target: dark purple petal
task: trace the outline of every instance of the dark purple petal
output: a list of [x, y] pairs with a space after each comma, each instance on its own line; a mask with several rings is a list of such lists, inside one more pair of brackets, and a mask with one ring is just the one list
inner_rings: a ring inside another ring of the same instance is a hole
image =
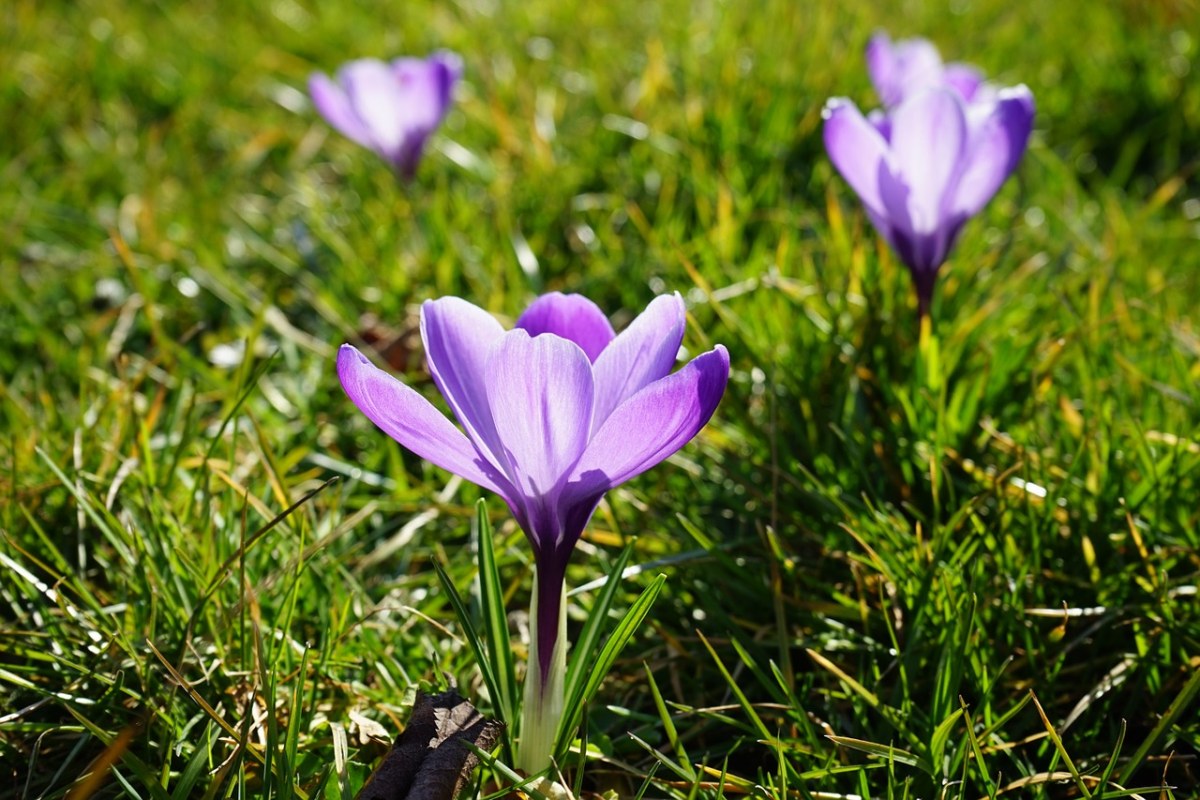
[[889, 158], [887, 142], [876, 127], [866, 120], [852, 102], [843, 98], [834, 98], [827, 101], [823, 114], [825, 118], [823, 133], [825, 145], [831, 161], [871, 213], [885, 216], [885, 207], [881, 196], [879, 178], [881, 171], [889, 171], [888, 162]]
[[959, 178], [952, 205], [954, 212], [965, 218], [979, 213], [1017, 166], [1026, 148], [1031, 131], [1035, 110], [1033, 96], [1024, 85], [1000, 90], [994, 103], [971, 107], [969, 116], [970, 142], [962, 174]]
[[337, 371], [344, 390], [357, 407], [383, 431], [406, 448], [434, 464], [498, 494], [507, 500], [515, 495], [512, 486], [487, 463], [459, 430], [427, 400], [414, 390], [375, 366], [353, 346], [346, 344], [340, 348], [337, 359]]
[[315, 108], [332, 127], [354, 142], [366, 147], [373, 147], [373, 142], [369, 132], [353, 108], [347, 95], [343, 89], [322, 73], [314, 73], [309, 80], [309, 90]]
[[656, 297], [642, 313], [604, 349], [594, 365], [596, 396], [593, 430], [598, 429], [617, 406], [649, 384], [669, 374], [675, 363], [685, 329], [685, 310], [682, 298], [676, 293]]
[[504, 472], [506, 464], [488, 400], [486, 384], [486, 361], [489, 353], [505, 334], [503, 327], [487, 312], [458, 297], [446, 297], [424, 303], [421, 310], [421, 334], [431, 375], [460, 423], [481, 453], [485, 454], [495, 467]]
[[725, 390], [729, 373], [729, 355], [719, 344], [715, 349], [698, 356], [677, 372], [651, 384], [621, 404], [598, 429], [573, 471], [566, 493], [570, 501], [584, 506], [602, 493], [656, 465], [677, 451], [693, 438], [712, 416]]
[[453, 87], [461, 70], [461, 64], [450, 60], [458, 58], [446, 53], [427, 60], [410, 58], [396, 59], [391, 65], [397, 100], [396, 115], [401, 134], [399, 141], [386, 155], [403, 174], [411, 175], [415, 170], [429, 136], [441, 122], [449, 108]]
[[[591, 426], [594, 390], [591, 365], [583, 351], [574, 343], [556, 336], [530, 337], [526, 331], [518, 329], [505, 333], [489, 354], [485, 371], [485, 385], [508, 476], [526, 498], [527, 513], [534, 518], [539, 504], [556, 505], [560, 484], [586, 447]], [[532, 535], [544, 535], [550, 532], [526, 530]]]
[[606, 316], [592, 301], [581, 295], [552, 292], [538, 297], [517, 320], [515, 327], [526, 330], [532, 337], [550, 333], [574, 342], [582, 349], [591, 362], [595, 362], [600, 354], [613, 339], [615, 334]]
[[439, 92], [438, 99], [443, 109], [443, 116], [453, 100], [453, 91], [456, 84], [462, 77], [464, 68], [461, 58], [455, 53], [445, 50], [436, 52], [427, 59], [435, 69]]

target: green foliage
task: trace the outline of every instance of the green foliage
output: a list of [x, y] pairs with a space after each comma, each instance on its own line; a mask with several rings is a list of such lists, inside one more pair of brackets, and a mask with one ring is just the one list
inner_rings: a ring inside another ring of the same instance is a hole
[[[1200, 531], [1200, 186], [1196, 183], [1200, 114], [1195, 2], [1038, 3], [858, 4], [692, 2], [327, 4], [295, 0], [258, 4], [10, 1], [0, 19], [0, 692], [0, 797], [353, 797], [408, 714], [415, 688], [453, 681], [487, 713], [513, 719], [523, 665], [531, 563], [526, 543], [505, 510], [384, 438], [343, 397], [331, 365], [340, 341], [364, 343], [432, 398], [414, 325], [420, 300], [454, 292], [511, 319], [538, 291], [584, 291], [624, 323], [658, 291], [681, 290], [689, 305], [688, 350], [724, 343], [734, 359], [730, 390], [710, 427], [678, 456], [607, 497], [570, 565], [571, 702], [559, 753], [566, 783], [587, 793], [658, 797], [1191, 797], [1197, 784]], [[974, 62], [1002, 83], [1029, 83], [1039, 106], [1034, 142], [1017, 176], [965, 233], [938, 283], [934, 337], [921, 342], [908, 276], [880, 241], [821, 151], [820, 106], [833, 94], [874, 105], [860, 51], [874, 28], [933, 38], [949, 59]], [[426, 52], [442, 46], [461, 52], [467, 67], [460, 99], [412, 185], [402, 187], [370, 154], [331, 132], [303, 98], [307, 74], [357, 56]], [[502, 747], [478, 780], [481, 797], [518, 783]]]

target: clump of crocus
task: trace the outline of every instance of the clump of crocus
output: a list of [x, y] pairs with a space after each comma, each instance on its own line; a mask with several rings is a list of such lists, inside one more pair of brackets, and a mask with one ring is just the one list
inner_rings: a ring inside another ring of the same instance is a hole
[[720, 344], [672, 373], [685, 328], [685, 310], [679, 294], [659, 296], [618, 336], [597, 306], [582, 296], [553, 293], [539, 297], [507, 332], [488, 312], [454, 296], [426, 302], [421, 309], [421, 333], [431, 376], [461, 425], [462, 431], [417, 392], [374, 366], [353, 346], [343, 345], [336, 361], [342, 385], [355, 404], [384, 432], [420, 456], [501, 496], [526, 534], [535, 553], [531, 647], [517, 763], [530, 774], [548, 767], [563, 709], [566, 665], [564, 573], [571, 553], [604, 493], [664, 460], [691, 440], [711, 417], [725, 389], [729, 371], [728, 353]]
[[359, 59], [343, 65], [332, 80], [323, 73], [314, 73], [309, 80], [310, 93], [315, 106], [330, 125], [355, 142], [369, 148], [390, 164], [401, 178], [408, 179], [414, 175], [427, 139], [443, 120], [451, 104], [454, 86], [462, 75], [462, 62], [456, 54], [439, 51], [426, 59], [400, 58], [389, 63], [374, 59]]
[[983, 83], [981, 74], [966, 65], [943, 65], [937, 50], [928, 42], [917, 38], [893, 44], [886, 34], [877, 34], [868, 45], [867, 58], [872, 79], [887, 109], [864, 117], [852, 102], [842, 97], [829, 100], [825, 108], [824, 142], [831, 161], [861, 199], [874, 226], [889, 243], [913, 275], [922, 322], [927, 318], [937, 274], [966, 222], [983, 209], [1020, 162], [1030, 136], [1035, 106], [1028, 87], [999, 88]]

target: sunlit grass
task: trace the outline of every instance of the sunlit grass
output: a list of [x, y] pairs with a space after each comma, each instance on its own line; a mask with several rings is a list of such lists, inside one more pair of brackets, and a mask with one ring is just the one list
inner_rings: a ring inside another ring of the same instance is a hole
[[[0, 17], [0, 759], [3, 797], [352, 797], [384, 749], [356, 719], [401, 729], [416, 689], [452, 682], [487, 713], [496, 710], [432, 564], [441, 563], [472, 613], [480, 613], [472, 519], [481, 492], [404, 452], [359, 416], [337, 385], [331, 356], [342, 341], [368, 339], [411, 384], [434, 396], [414, 329], [419, 301], [453, 292], [511, 319], [541, 290], [584, 291], [623, 324], [658, 291], [679, 290], [689, 302], [688, 351], [726, 344], [734, 361], [730, 390], [707, 431], [672, 461], [608, 495], [572, 561], [571, 587], [608, 575], [633, 536], [632, 570], [613, 597], [612, 625], [661, 572], [667, 577], [651, 611], [588, 708], [584, 790], [630, 796], [1111, 797], [1123, 787], [1187, 798], [1197, 785], [1200, 528], [1200, 203], [1195, 176], [1200, 106], [1192, 3], [1014, 6], [996, 0], [874, 10], [788, 2], [395, 5], [16, 3]], [[937, 369], [920, 352], [911, 286], [821, 152], [820, 107], [833, 94], [873, 106], [860, 49], [874, 28], [932, 37], [947, 55], [1033, 89], [1039, 110], [1033, 144], [1017, 176], [966, 230], [937, 288]], [[411, 186], [320, 122], [301, 93], [308, 73], [360, 55], [422, 54], [443, 46], [461, 52], [468, 67], [458, 104]], [[523, 536], [494, 497], [488, 504], [518, 671], [524, 663], [531, 559]], [[573, 640], [600, 596], [595, 584], [569, 601]], [[482, 795], [507, 786], [499, 770], [480, 779]]]

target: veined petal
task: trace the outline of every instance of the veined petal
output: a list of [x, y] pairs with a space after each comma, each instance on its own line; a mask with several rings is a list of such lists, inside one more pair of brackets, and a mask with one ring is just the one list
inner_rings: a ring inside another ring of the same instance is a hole
[[345, 91], [327, 76], [322, 73], [313, 73], [309, 80], [309, 91], [315, 108], [330, 125], [349, 139], [365, 147], [373, 147], [373, 142], [365, 126], [353, 108]]
[[614, 331], [606, 316], [592, 301], [581, 295], [552, 292], [538, 297], [517, 320], [515, 327], [526, 330], [533, 337], [549, 333], [575, 342], [593, 363], [614, 338]]
[[344, 390], [357, 407], [386, 434], [419, 456], [436, 465], [500, 495], [511, 503], [512, 487], [482, 458], [463, 433], [427, 400], [414, 390], [374, 365], [353, 346], [346, 344], [340, 348], [337, 359], [337, 371]]
[[498, 470], [504, 471], [505, 464], [488, 399], [486, 384], [486, 360], [493, 347], [505, 334], [503, 327], [487, 312], [458, 297], [444, 297], [436, 300], [426, 301], [421, 308], [421, 334], [431, 375], [458, 420], [476, 446]]
[[854, 103], [844, 98], [833, 98], [827, 102], [823, 112], [825, 119], [823, 133], [826, 149], [833, 164], [858, 195], [868, 210], [878, 216], [885, 216], [885, 207], [880, 193], [879, 174], [889, 161], [888, 145], [880, 131], [864, 118]]
[[663, 461], [693, 438], [712, 416], [725, 390], [729, 373], [729, 357], [725, 347], [718, 345], [715, 349], [698, 356], [677, 372], [651, 384], [621, 404], [600, 427], [572, 472], [566, 493], [571, 502], [585, 506], [601, 494]]
[[669, 374], [675, 362], [684, 333], [685, 323], [685, 310], [682, 298], [678, 293], [657, 296], [640, 315], [606, 347], [594, 364], [596, 398], [592, 429], [597, 430], [617, 406], [649, 384]]
[[531, 509], [544, 500], [546, 505], [553, 506], [560, 483], [584, 451], [591, 427], [594, 389], [591, 365], [583, 351], [574, 343], [556, 336], [530, 337], [526, 330], [516, 329], [505, 334], [488, 355], [485, 374], [488, 397], [509, 478], [531, 503]]
[[904, 101], [893, 113], [891, 147], [894, 163], [908, 192], [905, 204], [915, 233], [931, 234], [943, 226], [947, 195], [961, 169], [967, 141], [966, 114], [962, 100], [951, 89], [941, 88], [924, 91]]
[[1031, 131], [1035, 108], [1031, 92], [1024, 85], [999, 91], [995, 102], [980, 108], [972, 107], [970, 111], [970, 142], [965, 164], [954, 195], [952, 209], [965, 218], [979, 213], [1017, 166], [1026, 148]]

